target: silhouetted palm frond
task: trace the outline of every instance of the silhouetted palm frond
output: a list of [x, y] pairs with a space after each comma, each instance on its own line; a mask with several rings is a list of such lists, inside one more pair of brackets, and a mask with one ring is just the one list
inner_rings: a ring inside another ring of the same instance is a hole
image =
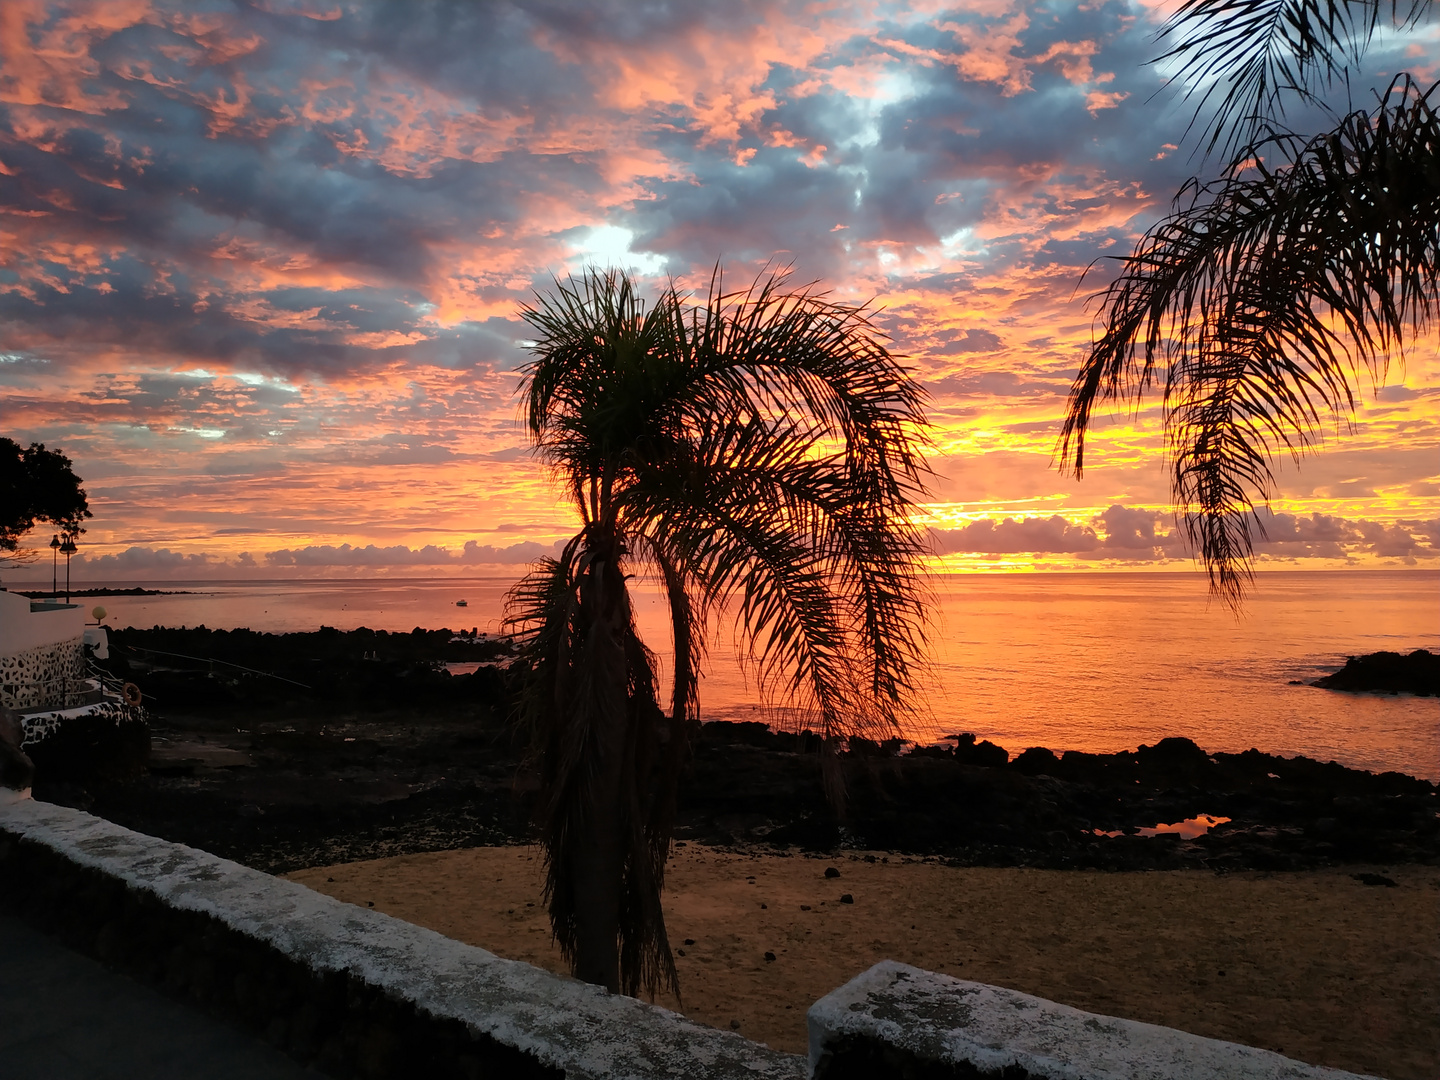
[[[1306, 141], [1277, 135], [1254, 146], [1256, 161], [1238, 163], [1212, 185], [1188, 184], [1173, 214], [1148, 231], [1103, 296], [1103, 330], [1074, 382], [1060, 444], [1060, 459], [1079, 475], [1085, 466], [1085, 439], [1094, 405], [1105, 398], [1137, 402], [1163, 363], [1166, 422], [1174, 464], [1173, 489], [1188, 530], [1218, 592], [1237, 602], [1249, 572], [1255, 504], [1273, 492], [1270, 458], [1280, 450], [1299, 457], [1322, 431], [1323, 420], [1353, 410], [1356, 378], [1363, 367], [1378, 381], [1391, 354], [1432, 321], [1440, 304], [1440, 120], [1435, 109], [1440, 82], [1423, 92], [1404, 76], [1390, 85], [1374, 111], [1352, 113], [1333, 130]], [[1272, 170], [1263, 163], [1267, 149], [1290, 164]]]
[[1287, 95], [1308, 101], [1336, 81], [1344, 81], [1359, 62], [1384, 17], [1396, 26], [1413, 25], [1430, 11], [1433, 0], [1185, 0], [1160, 30], [1159, 39], [1170, 47], [1156, 61], [1176, 63], [1175, 79], [1185, 85], [1184, 98], [1197, 99], [1192, 128], [1213, 105], [1214, 113], [1206, 123], [1206, 153], [1222, 145], [1227, 159], [1239, 148], [1257, 141], [1266, 125], [1277, 125], [1285, 116]]

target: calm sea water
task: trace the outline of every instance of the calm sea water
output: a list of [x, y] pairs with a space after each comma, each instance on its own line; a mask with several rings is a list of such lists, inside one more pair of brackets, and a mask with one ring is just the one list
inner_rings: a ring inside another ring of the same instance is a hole
[[[1341, 694], [1288, 683], [1311, 680], [1342, 665], [1347, 655], [1384, 650], [1440, 649], [1440, 573], [1425, 570], [1262, 573], [1240, 619], [1208, 599], [1202, 578], [1189, 574], [956, 575], [933, 579], [937, 603], [931, 632], [934, 673], [925, 716], [917, 716], [907, 735], [923, 739], [954, 731], [972, 731], [1015, 752], [1030, 746], [1105, 751], [1128, 749], [1172, 735], [1188, 736], [1209, 751], [1261, 750], [1440, 779], [1440, 699]], [[189, 595], [102, 598], [110, 625], [244, 627], [267, 631], [312, 630], [322, 625], [409, 631], [413, 626], [499, 630], [508, 578], [147, 583], [149, 587], [192, 590]], [[707, 720], [766, 717], [733, 653], [731, 633], [719, 632], [700, 699]], [[656, 649], [668, 644], [661, 599], [651, 592], [639, 597], [642, 627]]]

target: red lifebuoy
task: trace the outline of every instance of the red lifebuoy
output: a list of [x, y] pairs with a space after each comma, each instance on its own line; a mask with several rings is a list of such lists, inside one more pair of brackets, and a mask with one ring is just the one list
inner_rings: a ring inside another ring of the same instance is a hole
[[142, 701], [142, 694], [138, 686], [130, 682], [126, 682], [122, 688], [122, 697], [127, 704], [133, 706], [139, 706]]

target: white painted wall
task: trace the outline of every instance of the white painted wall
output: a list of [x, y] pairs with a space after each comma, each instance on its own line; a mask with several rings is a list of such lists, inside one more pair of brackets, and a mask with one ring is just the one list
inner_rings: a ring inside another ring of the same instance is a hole
[[0, 656], [12, 656], [37, 647], [81, 639], [84, 631], [84, 609], [79, 605], [42, 605], [40, 610], [32, 611], [30, 598], [14, 593], [0, 591]]

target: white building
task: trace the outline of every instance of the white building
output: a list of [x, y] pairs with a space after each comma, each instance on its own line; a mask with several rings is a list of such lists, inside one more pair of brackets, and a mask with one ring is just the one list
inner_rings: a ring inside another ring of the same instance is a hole
[[138, 694], [98, 670], [89, 658], [108, 659], [108, 636], [104, 626], [85, 626], [82, 606], [51, 601], [37, 601], [0, 589], [0, 704], [20, 714], [27, 751], [73, 721], [86, 726], [98, 722], [105, 727], [144, 723], [144, 714], [138, 705]]

